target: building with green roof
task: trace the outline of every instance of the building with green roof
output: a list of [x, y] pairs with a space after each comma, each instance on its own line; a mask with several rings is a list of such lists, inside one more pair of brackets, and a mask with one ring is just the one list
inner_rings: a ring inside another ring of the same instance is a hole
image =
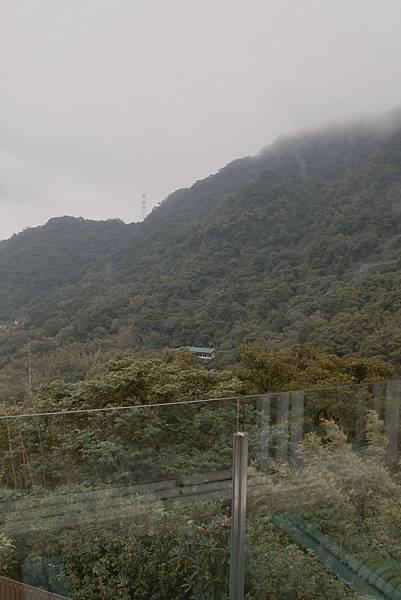
[[187, 346], [187, 350], [192, 354], [198, 358], [202, 360], [211, 360], [215, 358], [215, 352], [216, 352], [215, 348], [205, 347]]

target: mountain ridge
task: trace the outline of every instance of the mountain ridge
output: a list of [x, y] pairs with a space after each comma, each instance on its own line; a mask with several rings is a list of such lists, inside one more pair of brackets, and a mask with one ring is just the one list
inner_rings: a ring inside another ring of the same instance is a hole
[[81, 353], [112, 352], [112, 347], [142, 353], [152, 348], [213, 343], [224, 354], [233, 357], [239, 345], [251, 342], [278, 348], [298, 341], [309, 341], [339, 353], [357, 351], [401, 363], [401, 253], [401, 109], [376, 120], [281, 138], [255, 156], [234, 160], [214, 174], [172, 194], [141, 223], [127, 224], [117, 220], [99, 222], [67, 217], [50, 220], [44, 227], [28, 230], [0, 244], [0, 321], [15, 318], [23, 324], [13, 332], [13, 340], [0, 336], [0, 377], [21, 355], [21, 349], [28, 336], [33, 342], [38, 361], [60, 348], [79, 348]]

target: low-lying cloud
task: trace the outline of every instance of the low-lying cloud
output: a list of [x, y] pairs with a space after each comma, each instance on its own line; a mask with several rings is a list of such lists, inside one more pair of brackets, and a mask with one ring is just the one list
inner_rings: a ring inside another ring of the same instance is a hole
[[225, 0], [194, 3], [183, 0], [113, 0], [3, 0], [0, 10], [0, 239], [24, 227], [38, 224], [55, 215], [72, 214], [93, 218], [119, 217], [127, 221], [139, 220], [142, 193], [146, 191], [150, 207], [178, 187], [186, 186], [214, 171], [235, 157], [255, 153], [279, 134], [325, 122], [390, 109], [401, 103], [401, 7], [398, 0], [339, 0], [334, 3], [313, 0], [276, 2], [263, 0]]

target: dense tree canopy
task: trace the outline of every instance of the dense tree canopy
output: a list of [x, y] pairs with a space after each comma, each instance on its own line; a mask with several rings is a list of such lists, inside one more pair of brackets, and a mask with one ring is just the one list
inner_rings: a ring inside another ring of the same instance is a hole
[[[391, 405], [400, 388], [384, 381], [394, 376], [401, 363], [401, 116], [395, 113], [379, 122], [345, 127], [280, 140], [254, 157], [238, 160], [187, 190], [176, 191], [141, 224], [126, 225], [117, 220], [100, 223], [64, 217], [0, 243], [0, 398], [3, 412], [0, 429], [0, 571], [20, 578], [24, 568], [40, 560], [48, 566], [60, 562], [68, 592], [85, 600], [186, 598], [210, 600], [226, 598], [230, 516], [226, 493], [203, 475], [229, 471], [232, 463], [231, 435], [240, 425], [249, 433], [251, 474], [256, 495], [249, 497], [247, 599], [356, 599], [354, 591], [284, 532], [286, 509], [298, 512], [294, 517], [320, 533], [344, 564], [352, 564], [367, 580], [401, 588], [400, 485], [397, 444], [384, 439], [400, 422]], [[216, 361], [205, 368], [181, 347], [191, 344], [212, 344], [218, 348]], [[198, 496], [204, 481], [214, 495], [201, 502]], [[175, 404], [175, 402], [219, 398], [209, 403]]]
[[255, 156], [232, 162], [216, 174], [168, 197], [143, 223], [127, 225], [117, 220], [99, 223], [66, 217], [51, 220], [46, 226], [28, 230], [0, 244], [0, 393], [5, 397], [22, 393], [26, 367], [26, 341], [31, 338], [35, 384], [56, 378], [78, 379], [115, 354], [127, 350], [143, 354], [147, 349], [212, 343], [219, 348], [219, 360], [226, 363], [236, 359], [239, 345], [256, 343], [273, 348], [307, 341], [325, 347], [341, 355], [358, 351], [365, 356], [386, 358], [399, 365], [401, 361], [401, 256], [401, 139], [400, 114], [395, 114], [376, 123], [356, 125], [282, 139]]
[[[96, 375], [77, 381], [55, 381], [33, 392], [26, 404], [5, 408], [0, 423], [0, 531], [0, 572], [19, 579], [28, 573], [28, 582], [85, 600], [185, 598], [189, 600], [222, 600], [227, 598], [230, 522], [230, 470], [232, 463], [232, 433], [244, 425], [250, 440], [250, 477], [248, 523], [247, 599], [271, 598], [309, 600], [358, 598], [352, 590], [276, 525], [275, 517], [285, 510], [294, 510], [341, 545], [342, 551], [382, 572], [384, 579], [399, 588], [400, 535], [396, 525], [400, 515], [399, 481], [383, 462], [385, 449], [383, 416], [388, 395], [385, 381], [395, 373], [390, 364], [354, 354], [339, 357], [305, 343], [285, 350], [272, 351], [253, 346], [242, 347], [238, 362], [222, 370], [205, 368], [185, 349], [171, 350], [138, 360], [131, 356], [110, 361]], [[303, 395], [303, 436], [294, 447], [280, 404], [288, 405], [299, 396], [288, 390], [309, 387]], [[259, 399], [271, 403], [271, 420], [267, 426]], [[283, 442], [290, 453], [301, 457], [303, 464], [290, 462], [282, 455]], [[213, 397], [220, 399], [205, 403], [176, 402]], [[267, 464], [263, 452], [267, 438], [271, 450]], [[366, 452], [354, 454], [355, 444], [364, 445]], [[229, 480], [221, 488], [220, 474]], [[380, 556], [373, 549], [379, 539]]]

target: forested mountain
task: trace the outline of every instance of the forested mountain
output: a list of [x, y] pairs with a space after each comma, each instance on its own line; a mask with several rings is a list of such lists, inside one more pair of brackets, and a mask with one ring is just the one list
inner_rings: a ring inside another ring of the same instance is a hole
[[26, 230], [6, 241], [0, 242], [0, 275], [2, 283], [0, 290], [0, 320], [8, 321], [22, 309], [22, 314], [26, 315], [27, 309], [41, 302], [46, 294], [56, 295], [58, 290], [65, 291], [77, 284], [82, 286], [88, 274], [101, 270], [105, 271], [109, 263], [126, 245], [126, 232], [129, 227], [119, 220], [99, 222], [69, 217], [51, 219], [46, 226]]
[[3, 392], [24, 371], [27, 338], [32, 340], [31, 351], [37, 379], [44, 380], [58, 375], [80, 377], [104, 356], [127, 349], [142, 353], [151, 348], [174, 347], [191, 343], [217, 345], [221, 357], [231, 360], [240, 344], [255, 342], [273, 348], [306, 341], [323, 346], [340, 354], [355, 351], [401, 363], [401, 110], [374, 121], [329, 128], [285, 138], [262, 150], [259, 155], [234, 161], [216, 174], [172, 194], [140, 224], [126, 225], [120, 221], [95, 222], [67, 217], [52, 220], [43, 227], [28, 230], [0, 244], [0, 379]]

